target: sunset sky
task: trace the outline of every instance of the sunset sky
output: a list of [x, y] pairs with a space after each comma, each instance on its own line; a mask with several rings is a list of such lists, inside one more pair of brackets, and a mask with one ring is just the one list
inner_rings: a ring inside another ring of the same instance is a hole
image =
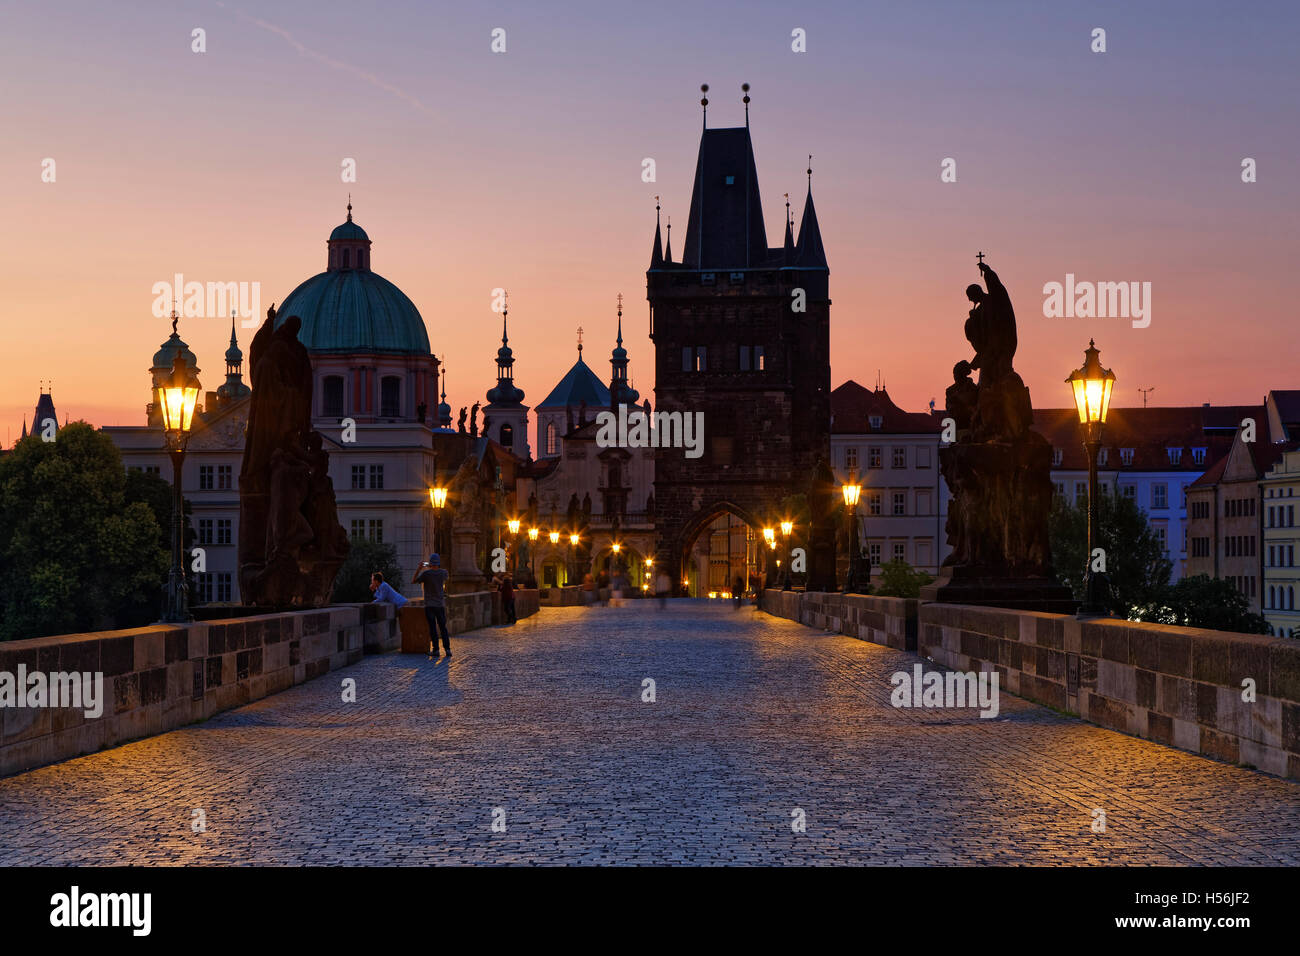
[[[1009, 287], [1019, 321], [1018, 367], [1039, 407], [1070, 402], [1064, 380], [1093, 336], [1117, 378], [1116, 405], [1141, 404], [1140, 386], [1160, 405], [1257, 402], [1268, 388], [1300, 388], [1294, 294], [1300, 202], [1300, 72], [1296, 68], [1297, 6], [1283, 3], [840, 2], [650, 3], [63, 2], [0, 4], [0, 170], [7, 237], [0, 258], [0, 438], [8, 447], [35, 405], [40, 379], [51, 379], [58, 413], [100, 424], [142, 424], [152, 355], [171, 329], [151, 313], [153, 284], [182, 272], [188, 280], [261, 283], [263, 310], [325, 267], [325, 237], [344, 218], [348, 192], [373, 243], [373, 268], [409, 294], [425, 319], [434, 352], [447, 361], [452, 407], [473, 404], [492, 385], [500, 319], [490, 309], [494, 287], [509, 288], [517, 383], [535, 405], [575, 359], [575, 328], [584, 326], [587, 362], [607, 379], [618, 292], [627, 298], [624, 327], [635, 386], [648, 395], [654, 383], [644, 290], [658, 193], [680, 252], [700, 131], [699, 83], [710, 83], [709, 126], [743, 125], [740, 83], [752, 84], [751, 124], [770, 244], [780, 244], [785, 191], [802, 214], [807, 156], [831, 273], [832, 381], [873, 383], [879, 370], [896, 402], [912, 411], [942, 399], [954, 362], [971, 354], [962, 332], [979, 249]], [[1044, 283], [1077, 280], [1151, 282], [1153, 320], [1044, 318]], [[205, 389], [220, 385], [229, 319], [182, 319], [180, 332], [198, 357]], [[1106, 29], [1107, 53], [1090, 52], [1092, 28]], [[1258, 161], [1258, 183], [1241, 182], [1244, 157]], [[506, 29], [507, 53], [490, 52], [494, 27]], [[940, 163], [956, 159], [957, 183], [940, 182]], [[793, 29], [807, 30], [807, 53], [791, 52]], [[193, 28], [206, 30], [206, 53], [190, 52]], [[341, 182], [341, 162], [356, 159], [357, 183]], [[641, 182], [644, 157], [656, 160], [657, 183]], [[56, 160], [57, 181], [41, 182], [42, 159]]]

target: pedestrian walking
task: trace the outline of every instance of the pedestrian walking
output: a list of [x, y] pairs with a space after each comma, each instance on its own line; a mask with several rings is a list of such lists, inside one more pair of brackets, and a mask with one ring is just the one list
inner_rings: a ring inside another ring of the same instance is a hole
[[505, 623], [512, 626], [517, 622], [514, 592], [514, 584], [509, 574], [501, 574], [499, 589], [502, 599], [503, 614], [505, 618]]
[[430, 659], [438, 660], [438, 640], [440, 635], [448, 659], [452, 656], [447, 623], [445, 600], [445, 583], [450, 574], [440, 566], [440, 556], [436, 553], [431, 553], [427, 561], [421, 564], [411, 582], [421, 583], [424, 594], [424, 609], [430, 636]]
[[659, 606], [661, 610], [666, 606], [666, 601], [671, 589], [671, 583], [666, 573], [661, 569], [655, 579], [655, 590]]

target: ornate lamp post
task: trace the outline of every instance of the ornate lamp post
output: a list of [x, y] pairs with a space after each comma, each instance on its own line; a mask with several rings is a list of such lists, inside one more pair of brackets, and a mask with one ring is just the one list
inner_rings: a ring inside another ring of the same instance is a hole
[[569, 534], [570, 556], [570, 563], [573, 568], [573, 577], [577, 579], [577, 569], [576, 560], [577, 552], [580, 542], [580, 536], [577, 532]]
[[[439, 520], [446, 505], [448, 493], [448, 489], [443, 486], [434, 486], [429, 489], [429, 494], [434, 516], [433, 533], [434, 551], [443, 551], [439, 537], [440, 524]], [[443, 566], [447, 566], [445, 559]]]
[[178, 349], [174, 359], [171, 376], [167, 383], [156, 387], [156, 400], [160, 409], [166, 438], [167, 449], [173, 465], [173, 514], [172, 519], [173, 545], [172, 566], [169, 573], [167, 599], [163, 623], [184, 623], [192, 620], [188, 605], [188, 589], [183, 562], [183, 525], [182, 468], [200, 386], [198, 379], [186, 366], [181, 350]]
[[775, 529], [771, 527], [763, 527], [762, 532], [763, 538], [769, 549], [764, 564], [764, 571], [766, 579], [760, 587], [760, 597], [761, 597], [761, 586], [770, 586], [774, 573], [775, 567], [774, 567], [776, 543], [775, 538]]
[[842, 492], [845, 505], [849, 534], [849, 567], [843, 593], [856, 593], [859, 588], [860, 545], [857, 529], [857, 506], [862, 486], [851, 481], [842, 484]]
[[521, 524], [520, 520], [516, 518], [512, 518], [507, 521], [507, 527], [512, 537], [511, 546], [511, 576], [513, 581], [514, 576], [517, 571], [517, 552], [518, 536]]
[[1084, 599], [1078, 611], [1079, 617], [1102, 616], [1109, 614], [1108, 582], [1104, 573], [1093, 571], [1093, 557], [1100, 544], [1099, 528], [1098, 455], [1101, 445], [1102, 427], [1106, 420], [1115, 378], [1114, 374], [1100, 365], [1099, 352], [1091, 339], [1083, 367], [1072, 372], [1065, 382], [1071, 385], [1080, 422], [1084, 429], [1084, 443], [1089, 469], [1088, 533]]
[[531, 578], [535, 581], [536, 576], [535, 571], [535, 548], [540, 532], [538, 528], [531, 526], [528, 530], [529, 548], [530, 571]]
[[793, 530], [793, 522], [789, 520], [785, 520], [780, 523], [784, 544], [784, 549], [786, 553], [784, 577], [782, 590], [791, 590], [792, 586], [790, 573], [791, 555], [789, 545], [789, 540]]

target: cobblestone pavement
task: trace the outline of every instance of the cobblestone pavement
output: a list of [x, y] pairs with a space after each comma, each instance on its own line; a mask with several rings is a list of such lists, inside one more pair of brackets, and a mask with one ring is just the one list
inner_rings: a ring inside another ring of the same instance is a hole
[[[450, 862], [520, 863], [1233, 864], [1300, 863], [1300, 786], [1094, 727], [1004, 694], [997, 719], [980, 719], [974, 710], [899, 710], [889, 706], [890, 673], [911, 668], [917, 657], [753, 612], [675, 601], [663, 612], [648, 603], [623, 608], [547, 609], [512, 628], [490, 628], [456, 637], [451, 665], [397, 653], [373, 658], [197, 725], [0, 781], [0, 864], [420, 864]], [[342, 703], [341, 680], [356, 678], [358, 703]], [[641, 701], [646, 677], [655, 680], [656, 703]], [[1093, 833], [1094, 808], [1105, 812], [1105, 833]], [[196, 808], [206, 815], [205, 833], [190, 829]], [[495, 808], [504, 811], [505, 833], [492, 830]], [[806, 832], [793, 832], [796, 809], [806, 818]]]

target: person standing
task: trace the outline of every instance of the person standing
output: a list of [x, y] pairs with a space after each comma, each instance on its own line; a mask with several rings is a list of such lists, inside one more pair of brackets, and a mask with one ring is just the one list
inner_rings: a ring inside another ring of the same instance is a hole
[[448, 660], [452, 655], [446, 616], [445, 595], [445, 583], [450, 574], [440, 566], [440, 556], [434, 552], [417, 570], [411, 583], [421, 583], [424, 593], [424, 608], [430, 635], [430, 657], [436, 660], [438, 655], [438, 640], [440, 635]]
[[499, 587], [502, 599], [503, 612], [506, 624], [513, 625], [517, 622], [514, 592], [514, 584], [509, 574], [502, 574]]

